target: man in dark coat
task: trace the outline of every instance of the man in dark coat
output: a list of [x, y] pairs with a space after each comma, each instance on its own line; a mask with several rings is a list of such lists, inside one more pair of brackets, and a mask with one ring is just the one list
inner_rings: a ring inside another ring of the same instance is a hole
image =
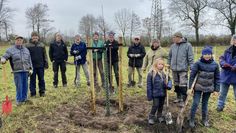
[[134, 72], [135, 67], [138, 73], [139, 80], [138, 83], [138, 87], [141, 88], [142, 88], [142, 77], [141, 68], [143, 64], [143, 58], [144, 58], [146, 54], [145, 49], [143, 45], [142, 46], [140, 42], [140, 38], [141, 37], [137, 36], [135, 37], [134, 38], [134, 43], [130, 46], [128, 50], [127, 55], [129, 59], [129, 63], [128, 76], [128, 85], [126, 86], [130, 87], [131, 85], [131, 81], [133, 80], [134, 82], [134, 79], [132, 79], [132, 76]]
[[59, 67], [60, 67], [62, 78], [63, 87], [65, 87], [67, 86], [66, 69], [66, 62], [68, 59], [68, 52], [67, 47], [62, 39], [62, 38], [61, 34], [57, 33], [55, 36], [55, 40], [50, 44], [49, 52], [49, 56], [52, 63], [53, 63], [54, 79], [53, 84], [55, 89], [56, 88], [58, 87], [58, 75]]

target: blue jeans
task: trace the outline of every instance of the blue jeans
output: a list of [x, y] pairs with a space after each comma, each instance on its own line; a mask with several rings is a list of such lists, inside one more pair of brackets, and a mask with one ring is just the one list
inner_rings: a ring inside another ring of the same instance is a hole
[[[218, 108], [222, 108], [223, 109], [224, 108], [226, 99], [230, 85], [231, 84], [221, 83], [220, 86], [220, 95], [218, 99]], [[236, 99], [236, 84], [233, 84], [234, 93], [235, 101]]]
[[44, 68], [34, 68], [33, 71], [32, 75], [30, 77], [30, 92], [32, 96], [36, 95], [36, 76], [38, 76], [38, 80], [39, 92], [41, 94], [45, 93], [45, 87], [44, 72]]
[[193, 120], [194, 120], [197, 109], [200, 102], [201, 96], [202, 98], [202, 117], [203, 119], [207, 119], [208, 109], [208, 103], [211, 93], [209, 92], [204, 93], [201, 91], [194, 91], [193, 101], [190, 114], [190, 118]]
[[23, 102], [27, 100], [28, 84], [28, 72], [18, 72], [14, 73], [14, 80], [16, 88], [16, 101], [19, 102]]

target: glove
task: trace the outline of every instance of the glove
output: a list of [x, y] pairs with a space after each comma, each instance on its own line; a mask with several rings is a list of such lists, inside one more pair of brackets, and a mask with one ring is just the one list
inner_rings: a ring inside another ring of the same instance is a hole
[[226, 63], [224, 65], [223, 63], [223, 68], [231, 68], [232, 66], [230, 64]]
[[136, 58], [141, 56], [141, 54], [135, 54], [135, 56]]
[[79, 56], [76, 56], [75, 59], [76, 60], [82, 59], [81, 58], [80, 54]]
[[236, 72], [236, 66], [234, 66], [231, 68], [231, 72], [232, 71]]
[[92, 51], [97, 52], [98, 52], [98, 49], [95, 49]]
[[33, 73], [33, 70], [29, 70], [29, 75], [30, 77]]
[[3, 56], [1, 59], [1, 63], [4, 64], [6, 63], [6, 60]]
[[129, 54], [129, 55], [132, 59], [134, 56], [134, 54]]
[[170, 81], [172, 80], [168, 81], [167, 85], [167, 89], [170, 90], [171, 90], [172, 86], [172, 81]]
[[80, 52], [78, 50], [74, 50], [73, 52], [74, 54], [78, 54]]

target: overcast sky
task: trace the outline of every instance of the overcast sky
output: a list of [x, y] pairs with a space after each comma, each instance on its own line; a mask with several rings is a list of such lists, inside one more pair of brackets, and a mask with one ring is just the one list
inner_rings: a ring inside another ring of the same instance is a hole
[[[26, 22], [25, 11], [28, 8], [39, 2], [43, 3], [48, 5], [49, 9], [49, 19], [55, 20], [51, 25], [56, 28], [56, 31], [60, 31], [64, 33], [69, 32], [78, 32], [78, 24], [81, 17], [87, 14], [92, 14], [96, 17], [102, 14], [101, 6], [103, 3], [104, 11], [104, 16], [106, 21], [108, 21], [109, 25], [114, 28], [115, 27], [114, 20], [114, 13], [123, 8], [127, 8], [135, 12], [142, 18], [149, 17], [151, 13], [151, 6], [152, 0], [9, 0], [9, 6], [16, 9], [15, 16], [13, 21], [14, 29], [14, 33], [22, 35], [26, 37], [30, 35], [31, 29], [27, 28]], [[214, 27], [214, 31], [211, 25], [206, 28], [204, 28], [203, 33], [209, 34], [213, 33], [218, 34], [224, 34], [221, 32], [228, 32], [225, 30], [221, 27], [216, 28]], [[162, 0], [163, 8], [166, 9], [168, 4], [167, 5], [166, 0]], [[175, 28], [176, 32], [177, 31], [182, 29]]]

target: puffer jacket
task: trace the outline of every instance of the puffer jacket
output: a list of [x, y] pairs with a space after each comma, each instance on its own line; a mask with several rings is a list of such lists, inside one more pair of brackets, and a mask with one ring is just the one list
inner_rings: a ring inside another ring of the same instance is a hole
[[153, 72], [154, 71], [152, 71], [148, 73], [147, 80], [147, 96], [148, 100], [152, 100], [153, 98], [164, 97], [166, 96], [166, 89], [170, 88], [171, 89], [172, 84], [170, 78], [169, 79], [168, 83], [164, 83], [166, 82], [166, 75], [163, 73], [162, 72], [163, 77], [162, 77], [158, 74], [157, 73], [154, 77]]
[[8, 48], [6, 52], [2, 57], [3, 58], [7, 59], [5, 60], [10, 60], [10, 62], [13, 72], [26, 72], [32, 69], [33, 69], [30, 53], [28, 49], [26, 47], [22, 46], [13, 46], [9, 48]]
[[183, 41], [178, 44], [172, 44], [172, 45], [169, 52], [168, 63], [171, 67], [172, 71], [183, 71], [187, 72], [188, 71], [188, 67], [193, 65], [194, 61], [194, 57], [192, 48], [191, 44], [185, 41], [186, 40], [181, 40]]
[[[71, 48], [70, 53], [73, 57], [74, 55], [74, 64], [77, 65], [81, 64], [85, 64], [86, 62], [87, 48], [85, 43], [81, 41], [78, 45], [78, 43], [74, 43]], [[75, 60], [76, 56], [81, 56], [81, 59], [76, 60], [76, 58]], [[74, 52], [73, 54], [73, 51], [77, 51], [79, 52], [75, 54]]]
[[212, 59], [208, 61], [207, 61], [202, 58], [200, 60], [195, 63], [194, 64], [191, 71], [189, 83], [189, 89], [192, 85], [195, 77], [198, 73], [198, 75], [194, 90], [196, 91], [209, 92], [215, 92], [213, 91], [219, 92], [220, 88], [220, 76], [219, 67], [217, 63]]
[[153, 63], [156, 59], [161, 58], [167, 59], [168, 58], [168, 54], [166, 50], [165, 50], [161, 47], [160, 47], [156, 49], [152, 49], [152, 48], [149, 50], [144, 58], [144, 60], [142, 68], [148, 71], [150, 70]]
[[[143, 59], [146, 54], [144, 46], [139, 43], [139, 44], [136, 45], [134, 44], [130, 46], [127, 52], [127, 55], [129, 59], [129, 62], [128, 63], [130, 67], [134, 67], [132, 66], [136, 67], [141, 68], [143, 64]], [[140, 54], [140, 56], [138, 57], [131, 57], [130, 54]]]

